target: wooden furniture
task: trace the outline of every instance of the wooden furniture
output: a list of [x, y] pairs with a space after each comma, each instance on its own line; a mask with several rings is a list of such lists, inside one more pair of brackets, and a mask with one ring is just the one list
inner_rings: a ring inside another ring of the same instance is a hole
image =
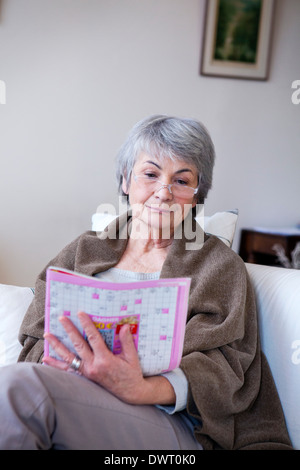
[[274, 244], [279, 244], [283, 247], [288, 258], [290, 259], [290, 253], [294, 250], [295, 246], [300, 240], [300, 229], [294, 228], [296, 229], [278, 229], [278, 232], [274, 229], [242, 229], [240, 243], [239, 254], [245, 262], [265, 265], [274, 266], [281, 266], [277, 260], [277, 256], [273, 248]]

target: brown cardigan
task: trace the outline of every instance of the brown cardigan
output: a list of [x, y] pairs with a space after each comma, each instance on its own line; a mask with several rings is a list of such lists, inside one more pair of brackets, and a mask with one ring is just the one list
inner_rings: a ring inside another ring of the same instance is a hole
[[[180, 239], [175, 239], [162, 268], [161, 277], [188, 277], [192, 279], [190, 293], [188, 318], [186, 328], [184, 349], [181, 365], [189, 384], [187, 412], [201, 422], [193, 431], [204, 449], [291, 449], [290, 443], [280, 402], [267, 362], [260, 348], [255, 301], [253, 290], [243, 262], [235, 253], [216, 237], [206, 237], [202, 249], [186, 250], [186, 243], [190, 241], [189, 235], [184, 234]], [[118, 236], [113, 238], [105, 233], [87, 232], [80, 236], [60, 252], [49, 264], [91, 275], [108, 269], [117, 263], [126, 247], [127, 215], [109, 225], [108, 234], [112, 234], [117, 231]], [[34, 299], [28, 310], [20, 329], [19, 340], [24, 347], [19, 357], [20, 361], [40, 362], [43, 355], [44, 308], [45, 300], [45, 268], [37, 279]]]

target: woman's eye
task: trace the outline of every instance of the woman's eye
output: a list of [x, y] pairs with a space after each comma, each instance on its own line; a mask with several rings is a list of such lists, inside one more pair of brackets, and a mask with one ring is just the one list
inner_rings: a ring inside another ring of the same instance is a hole
[[145, 176], [146, 178], [151, 179], [156, 179], [157, 177], [157, 175], [153, 173], [146, 173]]
[[175, 184], [180, 185], [186, 185], [189, 184], [185, 181], [181, 179], [177, 179], [175, 182]]

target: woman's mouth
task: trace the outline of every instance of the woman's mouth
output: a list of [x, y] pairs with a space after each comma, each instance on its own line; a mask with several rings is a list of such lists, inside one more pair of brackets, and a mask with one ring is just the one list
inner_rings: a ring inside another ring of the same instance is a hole
[[153, 211], [159, 213], [166, 214], [170, 214], [170, 209], [163, 208], [157, 205], [158, 206], [152, 205], [145, 205], [147, 209], [150, 209], [148, 210]]

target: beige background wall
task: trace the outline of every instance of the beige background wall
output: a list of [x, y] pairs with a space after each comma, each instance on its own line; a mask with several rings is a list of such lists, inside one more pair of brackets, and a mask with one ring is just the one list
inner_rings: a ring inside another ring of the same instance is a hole
[[32, 285], [38, 272], [58, 251], [79, 234], [91, 227], [91, 216], [102, 202], [117, 202], [114, 175], [114, 157], [127, 132], [136, 121], [152, 113], [164, 113], [198, 118], [206, 124], [215, 142], [217, 153], [214, 186], [207, 203], [206, 214], [238, 207], [240, 214], [234, 249], [238, 249], [240, 227], [257, 225], [272, 226], [294, 225], [300, 222], [300, 105], [292, 104], [292, 82], [300, 78], [299, 46], [300, 40], [300, 0], [277, 0], [272, 46], [270, 76], [266, 82], [203, 77], [199, 75], [199, 68], [205, 4], [204, 0], [2, 0], [0, 5], [0, 79], [6, 83], [6, 105], [0, 104], [0, 283]]

